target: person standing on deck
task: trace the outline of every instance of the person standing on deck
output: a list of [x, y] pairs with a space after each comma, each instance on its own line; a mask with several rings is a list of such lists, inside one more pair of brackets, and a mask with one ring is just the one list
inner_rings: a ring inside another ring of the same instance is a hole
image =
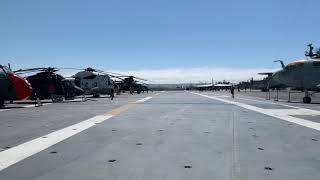
[[235, 90], [234, 86], [231, 86], [230, 93], [231, 91], [232, 98], [234, 98], [234, 88]]

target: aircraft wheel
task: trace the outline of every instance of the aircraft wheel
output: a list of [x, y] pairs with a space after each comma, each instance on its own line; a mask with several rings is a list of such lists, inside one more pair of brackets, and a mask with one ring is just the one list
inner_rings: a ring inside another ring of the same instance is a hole
[[58, 99], [57, 97], [58, 102], [63, 102], [63, 97], [59, 97]]
[[303, 103], [309, 103], [307, 104], [311, 103], [311, 98], [309, 97], [304, 97], [303, 99]]
[[55, 103], [59, 102], [58, 101], [57, 98], [52, 98], [52, 102]]

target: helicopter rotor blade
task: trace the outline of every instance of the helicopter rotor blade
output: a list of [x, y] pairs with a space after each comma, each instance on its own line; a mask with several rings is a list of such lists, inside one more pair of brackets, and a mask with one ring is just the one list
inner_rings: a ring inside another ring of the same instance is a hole
[[86, 69], [76, 68], [60, 68], [60, 67], [57, 69], [61, 69], [72, 70], [84, 70]]
[[38, 71], [43, 72], [54, 72], [58, 71], [58, 69], [54, 67], [42, 67], [38, 68], [31, 68], [21, 69], [14, 71], [15, 73], [20, 74], [27, 73], [40, 72]]
[[130, 75], [126, 75], [118, 73], [110, 72], [104, 71], [110, 74], [114, 74], [118, 76], [116, 77], [132, 77], [136, 79], [138, 79], [143, 81], [147, 81], [149, 80], [145, 79], [135, 76]]
[[128, 77], [128, 75], [126, 75], [118, 73], [107, 71], [103, 71], [109, 74], [112, 74], [122, 77], [120, 76], [124, 77]]
[[43, 70], [45, 68], [29, 68], [25, 69], [20, 69], [13, 72], [17, 73], [23, 73], [34, 72]]
[[147, 81], [149, 80], [141, 78], [134, 76], [133, 77], [139, 80], [146, 81]]
[[139, 81], [136, 81], [139, 83], [145, 85], [149, 85], [147, 83]]
[[117, 76], [112, 75], [110, 74], [106, 74], [109, 76], [113, 78], [115, 78], [119, 79], [124, 80], [124, 79]]

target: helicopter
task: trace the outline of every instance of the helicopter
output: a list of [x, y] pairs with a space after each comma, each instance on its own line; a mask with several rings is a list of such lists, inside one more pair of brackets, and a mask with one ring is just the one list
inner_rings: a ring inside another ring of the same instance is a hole
[[[100, 70], [94, 69], [89, 67], [85, 69], [76, 69], [78, 70], [82, 70], [71, 77], [75, 78], [75, 84], [80, 87], [84, 90], [84, 94], [89, 95], [93, 95], [93, 97], [98, 97], [102, 94], [110, 95], [111, 99], [113, 99], [114, 95], [114, 89], [115, 89], [113, 80], [109, 77], [113, 77], [113, 76]], [[68, 69], [75, 69], [73, 68], [65, 68]]]
[[53, 102], [59, 102], [63, 101], [63, 98], [68, 99], [74, 99], [75, 96], [79, 96], [83, 94], [83, 90], [79, 87], [75, 85], [75, 84], [72, 80], [64, 78], [64, 77], [60, 75], [55, 73], [59, 70], [58, 69], [53, 67], [44, 67], [40, 68], [36, 68], [22, 69], [15, 71], [15, 72], [19, 74], [26, 73], [32, 73], [37, 72], [36, 74], [29, 76], [26, 78], [33, 88], [32, 94], [30, 98], [31, 99], [52, 99]]
[[[136, 91], [138, 95], [139, 94], [142, 92], [150, 90], [149, 89], [145, 83], [138, 81], [139, 80], [146, 81], [148, 80], [140, 78], [139, 77], [123, 75], [122, 74], [118, 74], [118, 76], [115, 76], [119, 79], [121, 79], [121, 81], [117, 81], [115, 82], [119, 87], [121, 92], [129, 91], [131, 95], [132, 94]], [[139, 79], [137, 80], [134, 79]]]
[[10, 64], [9, 67], [4, 65], [0, 65], [0, 108], [4, 108], [4, 101], [7, 100], [11, 100], [9, 101], [16, 100], [21, 100], [26, 99], [30, 96], [32, 92], [32, 88], [30, 84], [27, 80], [23, 78], [11, 71]]
[[320, 47], [315, 54], [313, 51], [314, 47], [310, 44], [308, 44], [309, 50], [310, 51], [306, 51], [305, 56], [310, 58], [310, 60], [306, 59], [295, 61], [285, 66], [283, 60], [277, 60], [274, 62], [280, 62], [282, 69], [272, 74], [272, 79], [289, 87], [291, 87], [303, 90], [305, 92], [305, 96], [303, 98], [303, 103], [310, 103], [311, 99], [309, 91], [313, 91], [315, 93], [320, 92], [320, 78], [319, 80], [320, 72]]

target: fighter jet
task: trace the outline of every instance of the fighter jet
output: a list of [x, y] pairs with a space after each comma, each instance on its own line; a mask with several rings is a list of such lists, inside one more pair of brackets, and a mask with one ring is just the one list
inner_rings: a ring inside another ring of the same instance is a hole
[[320, 92], [320, 47], [317, 51], [315, 55], [313, 52], [313, 48], [312, 44], [309, 44], [309, 51], [305, 53], [305, 56], [310, 58], [309, 60], [307, 59], [295, 61], [285, 66], [281, 59], [274, 62], [281, 62], [282, 69], [276, 72], [272, 76], [273, 80], [274, 80], [289, 87], [297, 88], [298, 89], [302, 89], [305, 93], [305, 97], [303, 97], [303, 103], [310, 103], [311, 99], [309, 91], [312, 91], [313, 93]]

